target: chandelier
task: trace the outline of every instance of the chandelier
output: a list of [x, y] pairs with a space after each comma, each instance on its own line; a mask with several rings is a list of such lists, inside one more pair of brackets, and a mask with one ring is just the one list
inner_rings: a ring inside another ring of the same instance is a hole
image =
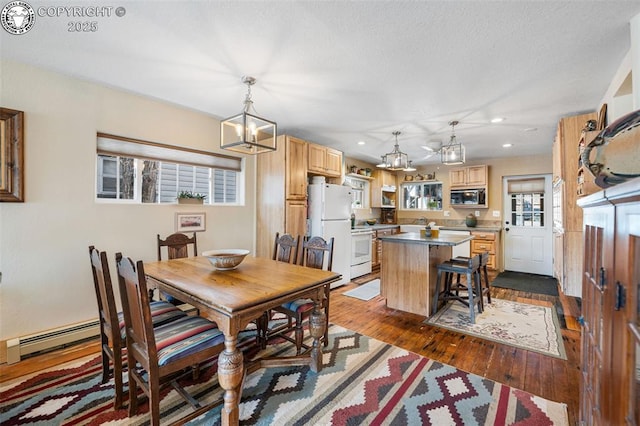
[[253, 102], [251, 98], [251, 86], [255, 84], [256, 78], [248, 76], [242, 76], [242, 82], [247, 85], [247, 94], [244, 101], [244, 109], [241, 113], [226, 119], [221, 122], [220, 144], [221, 148], [246, 154], [256, 154], [265, 152], [276, 151], [277, 123], [257, 116], [253, 107]]
[[465, 160], [465, 149], [462, 144], [457, 142], [455, 134], [455, 126], [459, 124], [459, 121], [454, 120], [447, 123], [452, 126], [452, 132], [449, 143], [448, 145], [443, 145], [441, 149], [441, 163], [448, 165], [464, 164]]
[[376, 166], [380, 168], [385, 168], [389, 170], [396, 171], [400, 170], [411, 171], [410, 162], [407, 154], [400, 151], [398, 143], [398, 136], [402, 133], [399, 131], [394, 131], [393, 134], [395, 137], [395, 143], [394, 148], [392, 152], [388, 153], [381, 157], [382, 159], [381, 163]]

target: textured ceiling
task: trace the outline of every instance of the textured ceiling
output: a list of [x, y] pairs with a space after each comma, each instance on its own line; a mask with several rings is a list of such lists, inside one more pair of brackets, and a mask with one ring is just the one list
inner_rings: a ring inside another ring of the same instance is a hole
[[[467, 148], [468, 161], [493, 157], [550, 153], [558, 119], [565, 115], [596, 110], [630, 46], [629, 21], [640, 12], [640, 1], [514, 1], [182, 1], [118, 1], [127, 13], [121, 17], [71, 17], [47, 8], [49, 16], [37, 16], [35, 26], [25, 35], [15, 36], [2, 31], [0, 49], [1, 56], [192, 108], [222, 118], [240, 112], [246, 91], [240, 76], [251, 75], [258, 79], [252, 90], [257, 114], [278, 122], [278, 131], [339, 149], [350, 156], [374, 163], [393, 148], [393, 130], [400, 130], [399, 145], [417, 165], [438, 162], [422, 146], [437, 146], [439, 141], [448, 141], [451, 131], [448, 121], [457, 119], [456, 136]], [[97, 31], [84, 33], [68, 32], [69, 22], [97, 21]], [[34, 9], [62, 5], [57, 3], [30, 1]], [[492, 117], [505, 117], [503, 124], [489, 124]], [[88, 1], [76, 3], [82, 6], [108, 4]], [[515, 144], [510, 150], [501, 148], [503, 143]]]

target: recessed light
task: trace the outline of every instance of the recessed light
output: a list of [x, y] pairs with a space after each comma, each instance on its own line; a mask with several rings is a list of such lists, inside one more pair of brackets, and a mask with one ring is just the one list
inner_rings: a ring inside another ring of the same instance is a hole
[[505, 120], [503, 117], [498, 117], [491, 119], [491, 123], [499, 123]]
[[359, 145], [365, 145], [365, 141], [360, 141], [356, 143]]
[[504, 148], [509, 148], [513, 146], [514, 145], [510, 143], [506, 143], [501, 146]]

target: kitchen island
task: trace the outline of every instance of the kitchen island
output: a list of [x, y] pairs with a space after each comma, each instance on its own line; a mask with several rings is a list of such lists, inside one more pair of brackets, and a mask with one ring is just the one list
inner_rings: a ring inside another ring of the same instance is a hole
[[437, 265], [451, 258], [452, 247], [473, 239], [473, 236], [446, 236], [437, 238], [423, 237], [418, 233], [409, 232], [384, 236], [379, 238], [382, 242], [382, 259], [380, 276], [381, 284], [381, 295], [386, 298], [387, 307], [426, 316], [430, 316], [431, 301], [434, 296], [437, 277]]

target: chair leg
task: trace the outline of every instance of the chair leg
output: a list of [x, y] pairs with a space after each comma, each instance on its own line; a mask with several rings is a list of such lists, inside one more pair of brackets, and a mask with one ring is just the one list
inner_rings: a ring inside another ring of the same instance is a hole
[[119, 409], [122, 407], [124, 395], [123, 378], [123, 373], [122, 352], [120, 348], [114, 348], [113, 359], [113, 371], [114, 379], [115, 395], [114, 408]]
[[476, 289], [474, 293], [478, 298], [478, 308], [480, 314], [484, 311], [484, 305], [483, 294], [482, 281], [481, 277], [480, 270], [476, 270], [472, 275], [474, 281], [473, 285], [474, 285]]
[[137, 385], [138, 385], [131, 369], [135, 368], [135, 361], [132, 357], [128, 357], [128, 376], [129, 398], [129, 417], [134, 417], [137, 413], [138, 398], [137, 395], [138, 390]]
[[149, 377], [149, 403], [151, 418], [151, 425], [155, 426], [159, 426], [160, 422], [160, 386], [158, 377], [153, 378]]
[[483, 271], [484, 278], [486, 286], [487, 294], [487, 300], [490, 305], [491, 303], [491, 288], [488, 276], [487, 267], [486, 265], [482, 267]]
[[303, 321], [302, 314], [298, 313], [297, 316], [296, 321], [295, 334], [296, 354], [298, 355], [301, 353], [303, 337]]
[[432, 305], [432, 310], [431, 315], [433, 315], [437, 312], [439, 299], [440, 295], [440, 291], [441, 279], [442, 272], [443, 271], [439, 270], [437, 272], [437, 276], [435, 292], [435, 296]]
[[109, 366], [110, 362], [110, 358], [108, 350], [108, 344], [103, 338], [102, 347], [102, 376], [101, 383], [106, 383], [109, 379], [110, 372]]
[[471, 272], [467, 272], [466, 276], [468, 289], [468, 297], [471, 323], [475, 323], [475, 305], [474, 300], [473, 283], [471, 275]]

